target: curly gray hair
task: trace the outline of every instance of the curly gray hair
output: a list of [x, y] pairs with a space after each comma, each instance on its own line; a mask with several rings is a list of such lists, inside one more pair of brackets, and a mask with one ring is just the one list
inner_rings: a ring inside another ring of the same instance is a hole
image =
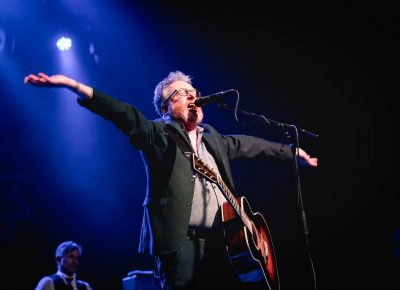
[[169, 75], [160, 82], [159, 82], [154, 91], [154, 96], [153, 103], [155, 107], [156, 112], [162, 117], [163, 117], [162, 111], [161, 109], [163, 104], [162, 95], [165, 88], [176, 81], [183, 81], [188, 83], [192, 85], [191, 79], [192, 80], [191, 76], [185, 74], [180, 71], [174, 71], [169, 73]]

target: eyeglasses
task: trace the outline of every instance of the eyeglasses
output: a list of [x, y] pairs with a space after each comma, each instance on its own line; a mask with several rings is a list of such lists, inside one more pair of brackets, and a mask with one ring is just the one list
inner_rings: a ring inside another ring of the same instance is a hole
[[182, 97], [186, 97], [188, 96], [190, 92], [194, 92], [195, 98], [199, 98], [201, 95], [200, 91], [196, 89], [191, 89], [191, 90], [184, 88], [178, 88], [180, 89], [175, 89], [165, 100], [163, 103], [163, 105], [166, 105], [168, 101], [177, 94]]

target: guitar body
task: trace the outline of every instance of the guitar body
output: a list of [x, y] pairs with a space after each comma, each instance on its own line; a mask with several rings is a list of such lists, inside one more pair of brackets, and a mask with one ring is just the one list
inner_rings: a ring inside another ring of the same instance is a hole
[[265, 284], [265, 289], [275, 290], [280, 289], [279, 279], [274, 250], [269, 230], [266, 222], [262, 215], [258, 212], [254, 213], [245, 197], [235, 198], [240, 207], [249, 217], [251, 224], [251, 230], [243, 224], [242, 220], [237, 215], [235, 211], [229, 203], [224, 203], [222, 207], [222, 217], [223, 221], [228, 254], [230, 261], [237, 273], [241, 281], [245, 283], [250, 283]]

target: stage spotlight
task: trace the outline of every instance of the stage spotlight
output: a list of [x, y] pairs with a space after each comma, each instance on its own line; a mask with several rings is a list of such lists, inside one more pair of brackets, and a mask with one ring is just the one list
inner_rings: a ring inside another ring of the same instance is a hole
[[70, 48], [72, 45], [72, 40], [70, 38], [64, 37], [62, 37], [58, 39], [56, 45], [57, 43], [57, 46], [60, 51], [64, 51], [70, 49]]

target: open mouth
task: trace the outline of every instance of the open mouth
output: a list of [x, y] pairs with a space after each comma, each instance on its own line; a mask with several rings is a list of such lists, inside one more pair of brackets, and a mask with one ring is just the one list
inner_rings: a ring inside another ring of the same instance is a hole
[[190, 103], [187, 107], [190, 111], [191, 110], [197, 111], [197, 108], [194, 103]]

